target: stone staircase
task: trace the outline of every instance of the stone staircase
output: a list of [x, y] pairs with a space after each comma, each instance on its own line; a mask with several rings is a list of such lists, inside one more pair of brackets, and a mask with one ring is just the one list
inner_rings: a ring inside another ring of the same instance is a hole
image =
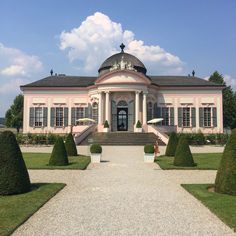
[[154, 144], [157, 139], [160, 146], [165, 146], [165, 144], [153, 133], [141, 133], [121, 132], [117, 132], [103, 133], [95, 132], [86, 137], [79, 145], [87, 145], [93, 143], [95, 143], [103, 145], [112, 145], [116, 146], [120, 145], [121, 146], [137, 145]]

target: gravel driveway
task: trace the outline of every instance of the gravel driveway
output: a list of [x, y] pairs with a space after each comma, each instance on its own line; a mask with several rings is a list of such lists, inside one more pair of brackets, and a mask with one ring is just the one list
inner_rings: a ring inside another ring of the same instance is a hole
[[111, 236], [116, 235], [166, 235], [170, 236], [175, 235], [187, 236], [192, 235], [217, 235], [221, 236], [226, 235], [236, 235], [230, 229], [198, 201], [183, 189], [179, 183], [206, 183], [213, 182], [215, 177], [216, 171], [163, 171], [155, 164], [144, 164], [142, 155], [143, 147], [104, 147], [103, 162], [99, 164], [90, 165], [87, 171], [65, 170], [34, 170], [30, 171], [30, 175], [32, 182], [62, 182], [68, 185], [37, 212], [23, 225], [15, 231], [14, 235], [41, 235], [77, 235], [90, 236], [94, 235], [98, 236], [103, 235]]

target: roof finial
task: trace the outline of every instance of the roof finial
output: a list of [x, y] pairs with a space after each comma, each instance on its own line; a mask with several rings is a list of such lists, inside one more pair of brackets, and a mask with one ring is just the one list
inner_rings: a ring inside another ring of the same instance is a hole
[[193, 69], [192, 74], [193, 78], [195, 75], [195, 71]]
[[53, 74], [53, 69], [51, 69], [50, 71], [51, 77]]
[[125, 45], [123, 43], [120, 45], [121, 51], [122, 52], [124, 52]]

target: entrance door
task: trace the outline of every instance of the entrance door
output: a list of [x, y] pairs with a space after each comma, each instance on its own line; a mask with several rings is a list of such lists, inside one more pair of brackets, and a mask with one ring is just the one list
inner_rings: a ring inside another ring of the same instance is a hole
[[117, 108], [117, 130], [120, 131], [127, 131], [128, 129], [128, 108]]

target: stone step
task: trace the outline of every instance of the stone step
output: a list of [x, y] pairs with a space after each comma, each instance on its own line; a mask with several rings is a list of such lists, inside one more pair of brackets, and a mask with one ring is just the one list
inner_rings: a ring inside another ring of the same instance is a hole
[[87, 145], [93, 143], [97, 143], [103, 145], [115, 145], [113, 146], [122, 145], [126, 146], [133, 145], [137, 145], [154, 144], [158, 139], [158, 144], [162, 146], [166, 146], [165, 145], [154, 133], [138, 133], [124, 132], [120, 132], [100, 133], [96, 132], [91, 134], [80, 143], [79, 145]]

